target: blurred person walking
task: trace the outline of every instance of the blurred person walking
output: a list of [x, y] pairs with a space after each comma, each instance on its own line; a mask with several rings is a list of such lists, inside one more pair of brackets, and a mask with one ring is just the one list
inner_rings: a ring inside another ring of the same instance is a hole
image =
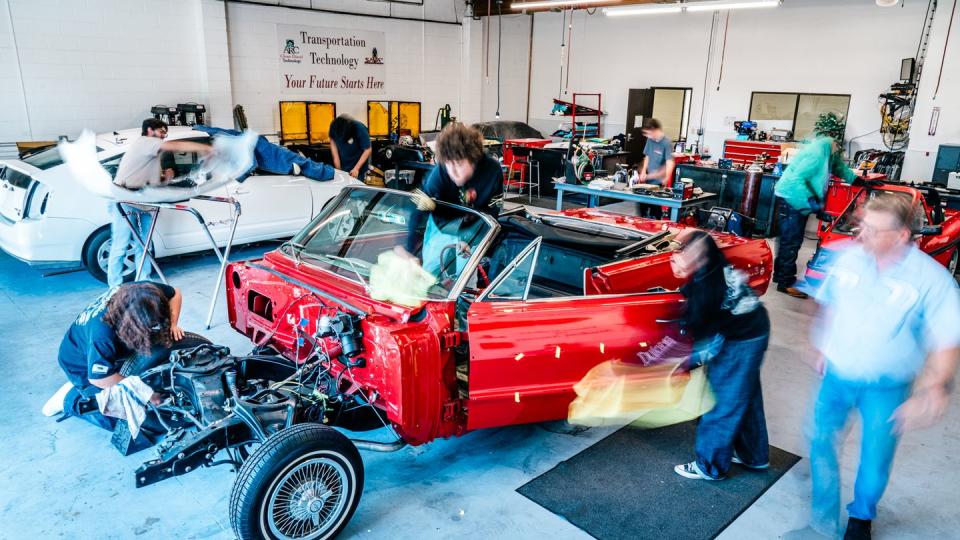
[[812, 337], [819, 356], [815, 367], [823, 376], [809, 428], [811, 439], [812, 513], [810, 527], [789, 533], [785, 538], [835, 538], [839, 533], [841, 484], [839, 474], [838, 452], [850, 411], [856, 407], [862, 419], [862, 441], [853, 501], [847, 506], [849, 520], [843, 537], [848, 540], [871, 539], [871, 525], [888, 481], [898, 440], [905, 431], [931, 425], [945, 413], [960, 352], [960, 297], [954, 276], [913, 244], [911, 228], [917, 215], [913, 201], [900, 195], [880, 194], [866, 204], [860, 227], [859, 241], [840, 255], [815, 296], [821, 310]]
[[675, 466], [676, 473], [689, 479], [722, 480], [734, 462], [750, 469], [766, 469], [769, 464], [769, 449], [760, 380], [760, 369], [769, 340], [770, 326], [767, 311], [749, 285], [747, 276], [729, 264], [711, 236], [701, 230], [680, 237], [681, 246], [671, 257], [671, 266], [676, 277], [689, 280], [680, 290], [687, 303], [684, 319], [685, 327], [697, 343], [697, 350], [708, 350], [712, 356], [707, 367], [707, 378], [716, 399], [716, 405], [699, 420], [696, 439], [696, 461]]
[[827, 137], [819, 137], [808, 143], [792, 158], [786, 170], [775, 185], [778, 209], [777, 223], [778, 231], [777, 250], [774, 266], [773, 281], [777, 283], [777, 290], [796, 298], [808, 298], [807, 294], [794, 287], [797, 280], [797, 258], [802, 245], [808, 216], [822, 211], [828, 186], [832, 175], [836, 175], [849, 184], [857, 180], [856, 174], [844, 164], [836, 141]]

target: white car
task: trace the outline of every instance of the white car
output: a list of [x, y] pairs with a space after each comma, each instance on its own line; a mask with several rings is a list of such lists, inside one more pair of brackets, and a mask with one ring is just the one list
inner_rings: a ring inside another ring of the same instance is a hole
[[[0, 160], [0, 248], [14, 257], [42, 270], [85, 267], [93, 276], [105, 282], [110, 239], [109, 201], [95, 196], [80, 186], [65, 193], [50, 186], [73, 183], [57, 149], [53, 147], [19, 160]], [[242, 209], [236, 232], [235, 244], [240, 244], [289, 237], [301, 230], [344, 186], [362, 183], [344, 172], [338, 170], [333, 180], [317, 181], [302, 176], [259, 174], [251, 175], [241, 183], [232, 182], [205, 195], [231, 197], [240, 202]], [[189, 213], [164, 209], [160, 213], [154, 238], [154, 254], [159, 257], [183, 254], [210, 249], [210, 243], [194, 217]], [[113, 174], [130, 142], [141, 136], [139, 128], [98, 135], [96, 140], [99, 161]], [[222, 248], [229, 237], [231, 210], [230, 205], [193, 199], [186, 203], [201, 212], [215, 239]], [[196, 153], [176, 153], [164, 156], [164, 167], [173, 166], [180, 177], [198, 162]], [[187, 127], [171, 126], [166, 140], [211, 141], [207, 134]], [[124, 279], [131, 279], [134, 271], [131, 244], [124, 271]]]

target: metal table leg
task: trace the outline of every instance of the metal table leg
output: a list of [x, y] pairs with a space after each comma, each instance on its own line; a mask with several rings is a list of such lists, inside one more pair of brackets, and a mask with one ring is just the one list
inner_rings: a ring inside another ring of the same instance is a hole
[[557, 191], [557, 197], [556, 210], [561, 212], [562, 208], [562, 203], [564, 192], [564, 190], [558, 188]]
[[[137, 267], [136, 278], [139, 279], [142, 273], [143, 265], [148, 257], [164, 283], [168, 283], [155, 258], [147, 248], [152, 241], [156, 229], [160, 208], [190, 213], [197, 221], [211, 245], [220, 263], [220, 267], [211, 300], [206, 321], [206, 329], [210, 328], [222, 283], [225, 278], [225, 273], [242, 210], [240, 203], [231, 198], [208, 196], [195, 196], [196, 199], [233, 205], [233, 217], [229, 237], [222, 253], [204, 218], [200, 212], [194, 208], [182, 204], [168, 203], [142, 203], [116, 202], [118, 209], [133, 233], [134, 237], [144, 250], [144, 255]], [[140, 237], [137, 228], [123, 208], [122, 204], [139, 204], [145, 206], [152, 207], [153, 219], [146, 241]]]
[[680, 209], [679, 207], [671, 207], [670, 213], [671, 221], [676, 222], [674, 223], [678, 222]]

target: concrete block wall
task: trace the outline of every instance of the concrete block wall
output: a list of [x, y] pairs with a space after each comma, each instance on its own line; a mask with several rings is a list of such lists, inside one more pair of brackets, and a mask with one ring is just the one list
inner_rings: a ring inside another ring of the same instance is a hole
[[[154, 104], [176, 105], [180, 101], [205, 101], [203, 23], [197, 16], [198, 0], [0, 0], [0, 18], [10, 18], [0, 26], [0, 76], [4, 82], [0, 97], [4, 112], [0, 121], [0, 141], [53, 139], [59, 135], [76, 135], [83, 127], [101, 131], [138, 126]], [[19, 93], [14, 81], [22, 75], [24, 93]], [[15, 37], [17, 47], [11, 50], [9, 45]]]
[[[880, 117], [877, 96], [898, 79], [900, 60], [915, 55], [927, 2], [910, 2], [895, 8], [878, 8], [873, 0], [785, 0], [778, 9], [731, 11], [725, 55], [722, 51], [726, 12], [721, 12], [712, 52], [710, 46], [711, 12], [639, 17], [610, 18], [581, 10], [574, 13], [572, 42], [561, 53], [561, 34], [567, 35], [560, 13], [536, 13], [534, 25], [529, 123], [547, 134], [555, 130], [562, 120], [548, 115], [552, 97], [568, 98], [574, 92], [603, 92], [604, 134], [609, 136], [625, 131], [628, 89], [660, 86], [693, 88], [689, 139], [696, 137], [696, 129], [703, 125], [705, 142], [715, 155], [721, 153], [723, 141], [734, 136], [732, 121], [748, 118], [751, 93], [757, 91], [851, 94], [847, 138], [860, 137], [850, 144], [851, 153], [864, 148], [884, 148], [878, 132]], [[938, 144], [960, 143], [960, 110], [955, 99], [960, 91], [960, 40], [953, 39], [946, 53], [943, 80], [937, 100], [932, 99], [950, 15], [950, 4], [941, 3], [930, 39], [930, 44], [902, 178], [929, 180]], [[512, 51], [501, 72], [501, 111], [505, 119], [523, 120], [526, 115], [527, 64], [511, 61], [528, 50], [529, 28], [504, 16], [503, 51]], [[481, 116], [491, 117], [496, 88], [493, 76], [488, 80], [474, 72], [474, 80], [481, 81]], [[937, 135], [926, 135], [934, 106], [942, 107]], [[559, 69], [565, 53], [570, 55], [569, 85]], [[471, 47], [485, 49], [481, 30], [473, 29]], [[491, 50], [495, 56], [496, 22], [492, 22]]]
[[[228, 4], [227, 11], [230, 40], [230, 66], [232, 77], [234, 102], [244, 106], [250, 127], [262, 133], [275, 133], [280, 129], [278, 100], [307, 100], [336, 102], [338, 113], [347, 113], [366, 123], [367, 100], [421, 101], [421, 124], [423, 129], [433, 129], [437, 111], [442, 105], [451, 104], [455, 115], [460, 116], [460, 98], [463, 84], [461, 71], [462, 51], [462, 27], [458, 24], [446, 24], [345, 15], [244, 4]], [[276, 30], [277, 23], [385, 32], [386, 45], [382, 54], [386, 59], [386, 92], [379, 94], [330, 94], [319, 91], [296, 93], [282, 93], [279, 75]], [[370, 3], [379, 10], [383, 8], [383, 3]], [[445, 20], [454, 20], [451, 10]], [[401, 5], [393, 7], [396, 16]]]
[[[375, 98], [423, 101], [423, 127], [432, 128], [437, 109], [448, 102], [459, 115], [464, 81], [462, 35], [463, 2], [456, 0], [427, 0], [420, 6], [365, 0], [282, 0], [283, 5], [344, 11], [351, 16], [280, 8], [275, 0], [266, 3], [274, 5], [227, 4], [221, 0], [0, 0], [0, 143], [53, 139], [60, 135], [75, 136], [85, 127], [99, 132], [138, 126], [153, 105], [194, 101], [207, 104], [209, 123], [231, 127], [233, 104], [244, 104], [252, 128], [271, 134], [279, 129], [277, 102], [282, 99], [309, 99], [337, 101], [340, 109], [365, 120], [367, 96], [280, 94], [274, 25], [285, 23], [377, 30], [387, 33], [387, 54], [391, 55], [387, 71], [387, 93]], [[430, 19], [455, 23], [439, 24], [356, 16], [352, 14]]]

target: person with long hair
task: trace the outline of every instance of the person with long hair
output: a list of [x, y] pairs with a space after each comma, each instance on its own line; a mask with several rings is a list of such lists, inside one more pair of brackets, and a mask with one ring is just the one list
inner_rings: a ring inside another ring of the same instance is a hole
[[48, 417], [64, 411], [66, 417], [78, 416], [104, 429], [113, 430], [116, 420], [94, 411], [83, 414], [81, 405], [101, 391], [120, 383], [124, 377], [120, 372], [123, 362], [134, 355], [151, 356], [157, 364], [163, 359], [175, 342], [183, 340], [185, 334], [178, 324], [182, 303], [182, 295], [177, 289], [164, 284], [148, 282], [135, 282], [112, 288], [83, 310], [71, 325], [63, 339], [59, 348], [58, 363], [69, 381], [43, 406], [43, 413]]
[[707, 378], [716, 399], [716, 405], [699, 420], [696, 439], [696, 460], [675, 467], [676, 473], [687, 478], [709, 480], [724, 480], [733, 462], [750, 469], [766, 469], [769, 464], [769, 451], [760, 380], [760, 369], [769, 340], [770, 326], [767, 311], [749, 285], [747, 276], [729, 263], [710, 235], [700, 230], [680, 236], [681, 247], [672, 254], [671, 265], [675, 276], [688, 281], [679, 290], [686, 300], [684, 326], [701, 350], [709, 349], [712, 356], [707, 365]]

